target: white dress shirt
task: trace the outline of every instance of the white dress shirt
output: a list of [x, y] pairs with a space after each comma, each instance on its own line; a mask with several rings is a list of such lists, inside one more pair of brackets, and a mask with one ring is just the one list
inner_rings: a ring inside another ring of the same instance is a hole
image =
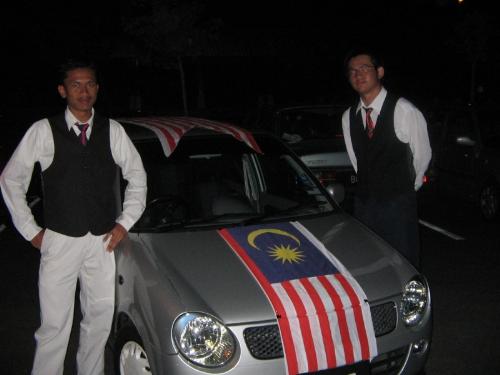
[[[54, 140], [48, 119], [43, 119], [36, 122], [29, 128], [4, 169], [0, 177], [0, 185], [4, 200], [11, 214], [14, 225], [24, 238], [29, 241], [43, 229], [36, 222], [26, 199], [26, 195], [31, 179], [35, 163], [40, 162], [42, 172], [52, 164], [54, 153]], [[123, 211], [116, 221], [128, 231], [140, 217], [145, 207], [147, 184], [146, 174], [139, 154], [121, 125], [110, 118], [110, 144], [112, 156], [115, 162], [121, 169], [123, 177], [128, 183], [124, 194]], [[67, 108], [65, 114], [68, 131], [73, 130], [79, 136], [81, 132], [75, 124], [79, 122]], [[86, 134], [88, 140], [91, 136], [94, 114], [93, 109]]]
[[[404, 98], [399, 98], [396, 104], [394, 115], [394, 128], [396, 136], [401, 142], [409, 144], [413, 157], [413, 163], [416, 175], [414, 186], [416, 191], [420, 188], [423, 182], [424, 175], [431, 159], [432, 153], [429, 140], [426, 121], [422, 113], [410, 102]], [[366, 126], [366, 113], [360, 107], [369, 107], [373, 109], [370, 115], [376, 128], [377, 119], [380, 113], [388, 91], [383, 87], [379, 94], [371, 104], [367, 106], [360, 100], [356, 109], [356, 113], [361, 110], [364, 126]], [[352, 143], [350, 132], [350, 123], [349, 108], [344, 113], [342, 119], [342, 124], [344, 139], [349, 157], [354, 168], [357, 172], [357, 162]]]

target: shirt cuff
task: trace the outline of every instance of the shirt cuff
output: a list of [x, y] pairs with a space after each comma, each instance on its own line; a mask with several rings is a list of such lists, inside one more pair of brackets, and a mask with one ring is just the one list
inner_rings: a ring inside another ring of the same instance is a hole
[[128, 232], [135, 222], [132, 220], [128, 219], [122, 215], [115, 221], [127, 230], [127, 232]]
[[43, 230], [44, 229], [37, 225], [30, 225], [25, 228], [22, 228], [22, 230], [20, 230], [21, 235], [28, 241], [31, 241], [39, 232]]

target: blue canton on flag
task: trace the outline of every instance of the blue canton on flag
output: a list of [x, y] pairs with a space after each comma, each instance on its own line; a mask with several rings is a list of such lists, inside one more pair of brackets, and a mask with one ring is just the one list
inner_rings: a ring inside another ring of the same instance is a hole
[[228, 230], [231, 234], [246, 251], [270, 283], [275, 283], [290, 280], [338, 273], [337, 269], [297, 228], [288, 223], [277, 223], [269, 227], [255, 226], [232, 228]]

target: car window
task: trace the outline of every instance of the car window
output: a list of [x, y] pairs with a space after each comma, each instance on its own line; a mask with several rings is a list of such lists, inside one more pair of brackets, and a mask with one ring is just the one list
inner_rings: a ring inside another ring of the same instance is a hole
[[310, 140], [338, 138], [343, 138], [341, 118], [343, 113], [339, 110], [338, 112], [319, 113], [304, 111], [292, 111], [282, 113], [279, 119], [281, 136], [285, 133], [291, 135], [298, 135], [303, 140]]
[[295, 156], [274, 137], [264, 136], [255, 138], [264, 154], [258, 154], [243, 143], [225, 135], [205, 137], [184, 137], [171, 156], [166, 158], [157, 140], [152, 140], [136, 142], [137, 149], [141, 155], [148, 177], [147, 209], [134, 228], [138, 230], [168, 230], [209, 225], [228, 225], [250, 219], [271, 220], [278, 215], [282, 219], [284, 215], [291, 220], [297, 216], [323, 213], [334, 210], [332, 202]]

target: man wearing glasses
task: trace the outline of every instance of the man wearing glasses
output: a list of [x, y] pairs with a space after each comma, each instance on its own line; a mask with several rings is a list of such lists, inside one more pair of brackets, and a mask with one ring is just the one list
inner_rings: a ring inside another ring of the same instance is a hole
[[425, 118], [419, 110], [410, 102], [387, 91], [381, 83], [385, 72], [381, 60], [371, 51], [360, 49], [351, 51], [345, 60], [345, 67], [349, 83], [359, 96], [359, 100], [344, 112], [342, 122], [345, 142], [349, 156], [358, 177], [353, 212], [356, 217], [405, 256], [416, 268], [420, 267], [418, 223], [416, 193], [423, 183], [424, 174], [431, 159], [431, 151]]

